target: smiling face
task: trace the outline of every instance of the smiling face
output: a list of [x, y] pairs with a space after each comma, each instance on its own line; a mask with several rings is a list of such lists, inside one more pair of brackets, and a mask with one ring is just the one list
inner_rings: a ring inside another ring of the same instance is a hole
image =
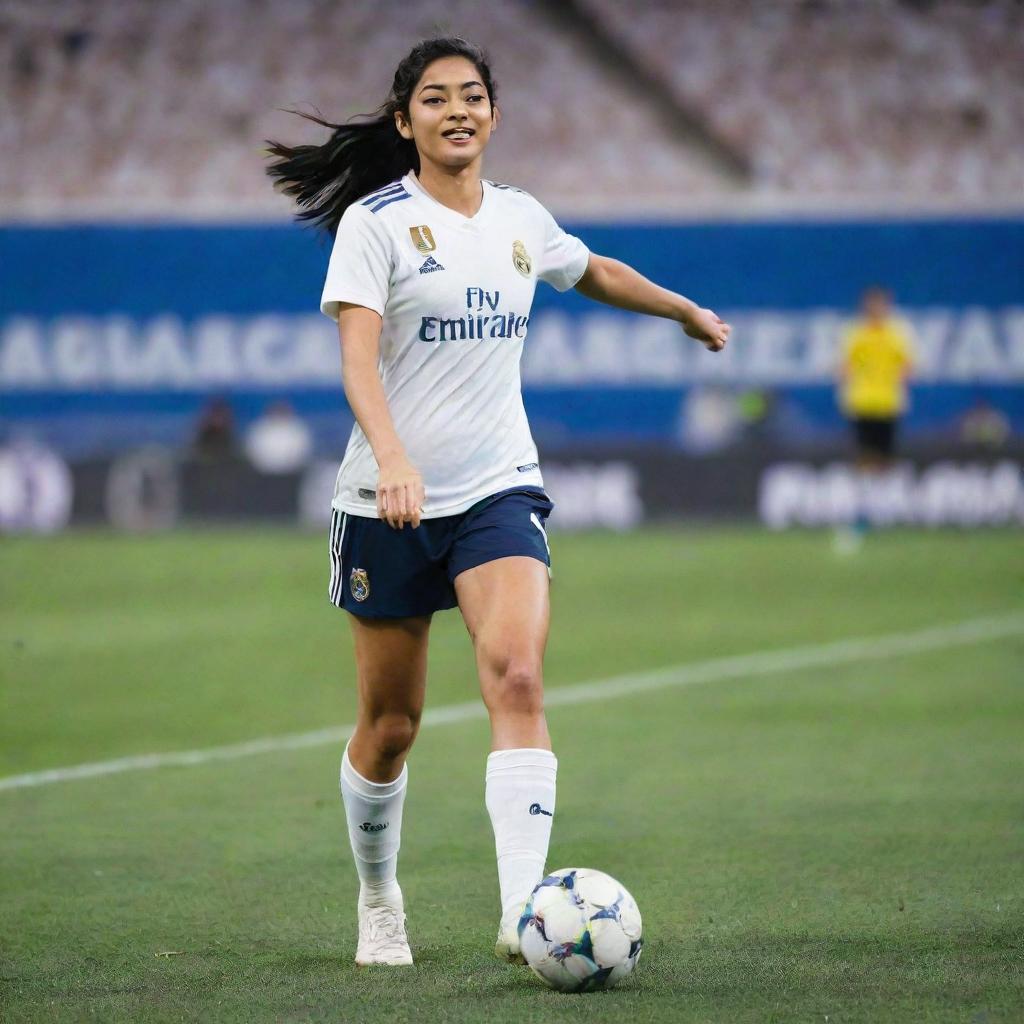
[[480, 72], [471, 61], [462, 57], [445, 57], [432, 62], [426, 69], [413, 90], [409, 100], [407, 117], [401, 110], [395, 113], [396, 128], [403, 137], [414, 141], [422, 164], [428, 162], [449, 170], [465, 168], [479, 161], [498, 119], [497, 108], [493, 108]]

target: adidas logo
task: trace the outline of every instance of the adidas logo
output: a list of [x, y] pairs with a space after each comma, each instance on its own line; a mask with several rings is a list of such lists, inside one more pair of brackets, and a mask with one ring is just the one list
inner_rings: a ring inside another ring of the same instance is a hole
[[553, 816], [551, 812], [543, 809], [539, 803], [532, 803], [529, 808], [529, 813], [534, 816], [540, 815]]
[[419, 269], [419, 274], [426, 274], [445, 270], [444, 266], [440, 264], [431, 256], [429, 256]]
[[369, 833], [378, 833], [388, 828], [389, 822], [379, 823], [375, 824], [367, 821], [359, 825], [359, 828], [363, 831]]

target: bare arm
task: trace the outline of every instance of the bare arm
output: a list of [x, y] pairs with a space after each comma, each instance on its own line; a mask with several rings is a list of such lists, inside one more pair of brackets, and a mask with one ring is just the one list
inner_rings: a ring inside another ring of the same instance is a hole
[[700, 307], [690, 299], [655, 284], [627, 264], [592, 253], [586, 271], [575, 287], [583, 296], [623, 309], [678, 321], [687, 335], [698, 340], [714, 353], [725, 347], [731, 329], [730, 325], [723, 323], [711, 310]]
[[356, 419], [368, 440], [379, 470], [376, 498], [378, 515], [394, 528], [401, 528], [405, 522], [418, 527], [424, 496], [422, 478], [407, 456], [392, 421], [378, 367], [382, 321], [379, 314], [365, 307], [342, 302], [338, 321], [342, 353], [342, 375], [345, 394]]

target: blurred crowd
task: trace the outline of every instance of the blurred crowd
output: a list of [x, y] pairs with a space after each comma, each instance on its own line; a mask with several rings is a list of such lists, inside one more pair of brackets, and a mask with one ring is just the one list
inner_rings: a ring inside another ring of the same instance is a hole
[[1010, 0], [921, 0], [903, 3], [880, 0], [811, 0], [756, 3], [735, 0], [582, 0], [587, 9], [717, 135], [750, 159], [756, 189], [814, 195], [949, 197], [956, 200], [1024, 200], [1024, 4]]
[[[375, 110], [386, 98], [397, 63], [421, 37], [452, 32], [469, 36], [490, 51], [504, 120], [488, 155], [487, 175], [519, 185], [554, 203], [578, 201], [582, 192], [596, 204], [643, 192], [652, 204], [669, 200], [682, 189], [703, 193], [721, 190], [717, 173], [668, 138], [654, 115], [582, 53], [571, 34], [550, 25], [518, 0], [483, 5], [470, 0], [237, 0], [156, 2], [152, 0], [68, 0], [46, 3], [10, 0], [0, 10], [0, 147], [12, 158], [0, 162], [0, 202], [8, 209], [65, 207], [83, 199], [129, 213], [169, 204], [205, 215], [288, 211], [289, 202], [273, 193], [264, 171], [263, 140], [274, 137], [290, 143], [321, 141], [325, 133], [279, 108], [317, 109], [334, 122]], [[643, 152], [642, 175], [633, 155]]]
[[[472, 37], [492, 53], [504, 120], [488, 158], [487, 174], [532, 190], [554, 207], [592, 214], [677, 208], [717, 199], [728, 202], [736, 187], [707, 154], [666, 128], [665, 111], [594, 55], [568, 23], [528, 0], [479, 3], [472, 0], [173, 0], [7, 0], [0, 10], [0, 202], [0, 212], [61, 213], [83, 203], [128, 215], [170, 207], [204, 216], [285, 213], [288, 203], [272, 193], [263, 171], [263, 140], [314, 141], [323, 135], [279, 108], [317, 109], [333, 121], [372, 111], [385, 99], [396, 62], [418, 38], [452, 31]], [[1007, 0], [983, 3], [711, 0], [578, 0], [581, 7], [634, 62], [655, 73], [681, 107], [750, 163], [754, 194], [1015, 200], [1024, 196], [1024, 5]]]

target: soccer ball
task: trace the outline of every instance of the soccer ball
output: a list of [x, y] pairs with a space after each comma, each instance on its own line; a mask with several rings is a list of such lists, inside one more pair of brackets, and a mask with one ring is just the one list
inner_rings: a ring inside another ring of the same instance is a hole
[[639, 959], [642, 947], [640, 912], [634, 899], [619, 882], [602, 872], [583, 868], [566, 868], [549, 874], [533, 890], [518, 924], [521, 951], [531, 969], [550, 986], [561, 991], [578, 992], [609, 988], [630, 974]]

